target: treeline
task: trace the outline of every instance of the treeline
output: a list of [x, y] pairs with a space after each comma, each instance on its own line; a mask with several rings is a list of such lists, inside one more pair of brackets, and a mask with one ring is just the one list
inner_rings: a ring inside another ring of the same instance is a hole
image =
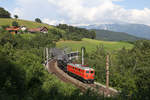
[[1, 6], [0, 8], [0, 18], [11, 18], [11, 14], [3, 8]]
[[90, 31], [86, 29], [82, 28], [79, 28], [67, 25], [68, 24], [60, 24], [57, 26], [56, 27], [65, 31], [66, 32], [65, 37], [65, 39], [70, 40], [74, 40], [78, 41], [82, 39], [83, 38], [88, 38], [95, 39], [96, 37], [96, 33], [94, 31]]
[[[125, 100], [149, 100], [150, 98], [150, 94], [149, 96], [150, 90], [150, 77], [149, 79], [150, 73], [150, 58], [149, 60], [150, 54], [150, 41], [148, 40], [140, 40], [134, 43], [134, 48], [130, 50], [128, 50], [124, 48], [118, 52], [114, 53], [109, 53], [110, 56], [110, 86], [115, 87], [119, 90], [121, 91], [121, 98]], [[95, 68], [96, 72], [96, 77], [97, 81], [101, 82], [101, 83], [105, 84], [106, 76], [105, 77], [106, 56], [108, 53], [104, 49], [102, 45], [101, 45], [99, 46], [98, 46], [96, 51], [95, 51], [91, 54], [87, 54], [86, 62], [91, 66]]]
[[144, 39], [145, 38], [140, 38], [129, 34], [127, 33], [121, 32], [117, 32], [105, 30], [94, 30], [96, 33], [96, 39], [100, 40], [109, 41], [127, 41], [134, 42], [135, 41]]

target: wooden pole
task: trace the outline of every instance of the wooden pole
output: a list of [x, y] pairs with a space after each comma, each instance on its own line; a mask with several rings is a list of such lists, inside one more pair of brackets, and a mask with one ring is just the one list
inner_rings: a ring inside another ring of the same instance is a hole
[[109, 90], [109, 55], [107, 55], [106, 58], [106, 87], [108, 93]]
[[79, 57], [78, 51], [78, 47], [77, 50], [76, 60], [78, 60], [78, 55]]
[[82, 65], [84, 65], [84, 49], [82, 47]]
[[46, 66], [48, 70], [48, 48], [46, 48], [46, 53], [47, 61], [45, 62], [47, 62]]
[[44, 47], [43, 54], [43, 60], [44, 64], [45, 64], [46, 52], [45, 54], [45, 49]]

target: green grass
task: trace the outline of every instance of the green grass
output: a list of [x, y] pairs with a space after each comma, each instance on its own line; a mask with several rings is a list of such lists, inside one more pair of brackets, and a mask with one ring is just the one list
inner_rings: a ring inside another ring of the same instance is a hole
[[28, 40], [32, 39], [37, 35], [33, 34], [20, 34], [23, 38]]
[[10, 25], [11, 26], [13, 21], [17, 21], [18, 22], [20, 26], [25, 26], [29, 28], [35, 28], [39, 27], [44, 26], [48, 28], [52, 28], [54, 27], [47, 24], [44, 24], [31, 21], [24, 20], [18, 19], [2, 18], [0, 18], [0, 26], [3, 25]]
[[90, 52], [95, 50], [98, 45], [103, 45], [105, 50], [107, 50], [109, 52], [117, 51], [124, 47], [127, 49], [129, 49], [133, 48], [133, 45], [129, 43], [125, 42], [119, 42], [105, 41], [94, 40], [85, 38], [83, 39], [81, 40], [83, 41], [60, 41], [56, 43], [56, 45], [58, 48], [62, 48], [67, 47], [72, 48], [73, 51], [78, 49], [79, 51], [83, 45], [85, 47], [87, 52]]

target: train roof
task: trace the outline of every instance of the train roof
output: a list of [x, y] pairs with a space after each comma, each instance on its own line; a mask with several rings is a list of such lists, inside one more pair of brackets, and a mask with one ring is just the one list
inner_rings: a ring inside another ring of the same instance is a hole
[[92, 68], [83, 66], [82, 64], [76, 64], [71, 63], [67, 64], [70, 65], [84, 70], [95, 70]]

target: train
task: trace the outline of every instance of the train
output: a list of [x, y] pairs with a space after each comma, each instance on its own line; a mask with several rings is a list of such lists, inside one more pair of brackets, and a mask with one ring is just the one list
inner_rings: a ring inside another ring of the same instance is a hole
[[51, 54], [55, 60], [56, 59], [57, 59], [58, 67], [59, 67], [65, 72], [71, 76], [85, 83], [92, 83], [90, 84], [94, 83], [95, 77], [95, 71], [92, 67], [91, 69], [90, 67], [83, 64], [81, 64], [71, 63], [73, 62], [70, 58], [70, 57], [74, 57], [79, 55], [79, 52], [72, 52], [67, 54], [63, 51], [59, 49], [53, 48], [55, 49], [50, 50], [52, 51], [52, 54]]
[[67, 65], [67, 73], [72, 76], [84, 82], [85, 83], [94, 83], [95, 72], [94, 69], [86, 66], [84, 66], [81, 64], [76, 64], [70, 63], [68, 64]]
[[64, 63], [64, 62], [59, 60], [58, 62], [58, 66], [65, 72], [69, 75], [83, 82], [84, 83], [86, 83], [93, 84], [95, 79], [95, 70], [94, 69], [89, 67], [85, 65], [72, 63]]

